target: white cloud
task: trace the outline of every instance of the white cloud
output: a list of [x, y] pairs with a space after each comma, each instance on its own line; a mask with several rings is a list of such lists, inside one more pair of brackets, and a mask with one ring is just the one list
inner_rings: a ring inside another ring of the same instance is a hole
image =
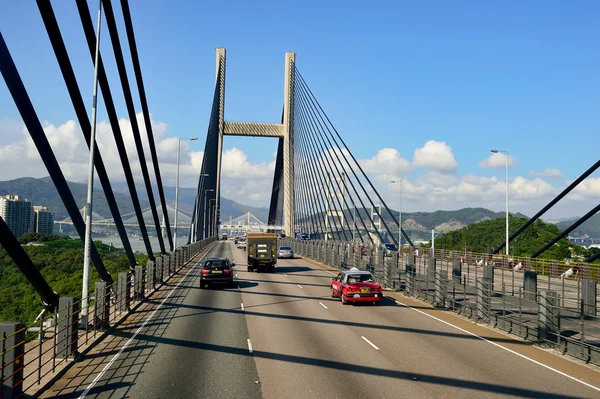
[[[499, 169], [504, 169], [506, 166], [506, 154], [498, 152], [492, 154], [487, 158], [478, 163], [480, 168]], [[518, 161], [516, 158], [511, 155], [508, 155], [508, 165], [511, 166], [517, 165]]]
[[553, 168], [545, 168], [543, 172], [529, 171], [529, 175], [533, 177], [539, 177], [558, 178], [563, 177], [563, 172], [557, 169]]
[[[246, 154], [237, 148], [223, 151], [222, 174], [222, 188], [224, 196], [251, 205], [267, 205], [270, 197], [275, 162], [255, 164], [249, 161]], [[44, 130], [67, 180], [81, 182], [87, 180], [88, 158], [89, 152], [78, 124], [73, 121], [69, 121], [58, 126], [48, 122], [43, 123]], [[1, 131], [9, 130], [15, 141], [4, 145], [0, 145], [0, 169], [2, 173], [1, 180], [8, 180], [26, 176], [33, 177], [43, 177], [48, 175], [35, 146], [24, 126], [13, 122], [7, 123], [2, 122]], [[152, 125], [163, 184], [170, 186], [175, 186], [177, 168], [177, 138], [168, 136], [168, 125], [152, 120]], [[110, 124], [104, 120], [97, 123], [97, 142], [111, 181], [124, 181], [124, 175]], [[203, 151], [191, 151], [191, 141], [182, 140], [180, 158], [180, 187], [196, 187], [203, 160]], [[119, 123], [135, 181], [139, 183], [143, 181], [140, 164], [129, 120], [121, 119]], [[152, 181], [155, 182], [154, 171], [142, 114], [138, 114], [137, 117], [144, 148], [145, 158]]]
[[409, 161], [401, 157], [401, 156], [397, 150], [393, 148], [383, 148], [374, 156], [368, 159], [360, 160], [359, 162], [366, 172], [375, 174], [382, 173], [393, 176], [405, 175], [411, 172], [411, 165]]
[[[579, 201], [586, 200], [593, 200], [597, 204], [600, 197], [600, 177], [596, 178], [592, 178], [588, 177], [588, 178], [582, 181], [567, 197], [573, 200]], [[574, 212], [578, 214], [580, 212]], [[570, 185], [571, 181], [568, 182]]]
[[458, 165], [451, 147], [444, 142], [439, 142], [434, 140], [430, 140], [425, 143], [424, 147], [415, 149], [413, 159], [413, 166], [448, 173], [456, 171]]

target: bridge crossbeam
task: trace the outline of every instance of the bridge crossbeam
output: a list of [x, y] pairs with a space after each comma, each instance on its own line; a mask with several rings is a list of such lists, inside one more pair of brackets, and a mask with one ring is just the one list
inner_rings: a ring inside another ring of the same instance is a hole
[[246, 122], [224, 122], [224, 135], [235, 136], [268, 137], [284, 137], [284, 128], [283, 124], [262, 123]]

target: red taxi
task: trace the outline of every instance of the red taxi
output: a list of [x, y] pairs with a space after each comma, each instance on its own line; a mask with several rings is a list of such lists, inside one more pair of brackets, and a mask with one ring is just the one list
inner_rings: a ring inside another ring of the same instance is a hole
[[341, 298], [342, 304], [347, 304], [351, 302], [371, 302], [375, 305], [378, 305], [383, 296], [381, 285], [376, 283], [373, 276], [370, 272], [358, 270], [356, 267], [350, 270], [342, 271], [337, 277], [333, 279], [331, 284], [332, 296]]

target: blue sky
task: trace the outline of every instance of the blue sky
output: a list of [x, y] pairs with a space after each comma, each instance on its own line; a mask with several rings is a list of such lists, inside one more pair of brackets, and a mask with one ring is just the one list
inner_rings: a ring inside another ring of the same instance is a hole
[[[154, 120], [168, 125], [165, 136], [200, 136], [200, 140], [191, 144], [190, 152], [202, 152], [214, 83], [215, 47], [227, 48], [226, 119], [277, 122], [282, 109], [284, 52], [297, 51], [297, 66], [357, 158], [372, 159], [382, 148], [394, 148], [411, 163], [416, 149], [424, 147], [426, 141], [446, 142], [459, 166], [443, 175], [458, 181], [465, 175], [503, 179], [504, 170], [479, 167], [494, 146], [509, 151], [519, 162], [511, 167], [511, 175], [532, 179], [530, 172], [553, 168], [562, 171], [563, 178], [544, 178], [556, 191], [599, 159], [595, 145], [600, 133], [600, 54], [598, 50], [600, 3], [595, 1], [566, 2], [562, 1], [375, 1], [367, 2], [329, 1], [283, 2], [285, 1], [130, 1], [149, 104]], [[75, 116], [34, 0], [3, 2], [0, 6], [0, 27], [41, 119], [59, 126]], [[93, 67], [86, 48], [74, 1], [51, 1], [87, 102], [91, 104]], [[275, 141], [243, 138], [226, 138], [225, 149], [238, 148], [244, 152], [248, 162], [267, 167], [275, 150]], [[10, 133], [22, 121], [5, 86], [0, 84], [0, 146], [20, 140]], [[102, 50], [120, 117], [127, 118], [107, 31], [103, 32]], [[414, 181], [415, 190], [412, 207], [408, 196], [408, 207], [419, 211], [418, 180], [435, 171], [413, 166], [408, 177]], [[594, 185], [583, 202], [574, 202], [555, 216], [585, 213], [588, 203], [594, 203]], [[541, 195], [532, 206], [523, 200], [523, 210], [529, 212], [542, 206], [550, 194]], [[119, 1], [113, 4], [124, 41]], [[379, 180], [384, 191], [393, 199], [384, 174]], [[97, 1], [88, 2], [95, 16]], [[99, 119], [106, 120], [104, 109], [100, 107]], [[502, 200], [490, 207], [502, 209]], [[453, 207], [442, 202], [439, 207]]]

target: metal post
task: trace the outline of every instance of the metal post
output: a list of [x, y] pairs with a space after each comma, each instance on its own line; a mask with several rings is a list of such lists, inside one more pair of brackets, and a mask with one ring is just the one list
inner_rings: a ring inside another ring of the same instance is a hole
[[95, 287], [94, 330], [98, 329], [103, 330], [109, 327], [110, 307], [110, 292], [107, 288], [107, 282], [96, 282]]
[[65, 358], [74, 357], [77, 355], [78, 343], [78, 333], [77, 322], [79, 314], [79, 302], [77, 298], [69, 297], [61, 297], [59, 300], [58, 323], [56, 340], [57, 344], [57, 356], [64, 359]]
[[178, 138], [177, 162], [176, 184], [175, 203], [174, 229], [174, 239], [173, 237], [174, 244], [174, 248], [177, 248], [177, 239], [178, 205], [179, 178], [180, 166], [180, 148], [181, 138]]
[[558, 306], [559, 302], [558, 293], [550, 290], [540, 291], [538, 307], [538, 340], [541, 342], [546, 341], [557, 342], [558, 334], [560, 330], [560, 319]]
[[202, 239], [205, 239], [207, 234], [207, 226], [206, 222], [207, 216], [206, 208], [207, 198], [207, 193], [209, 192], [213, 192], [216, 190], [212, 189], [205, 189], [204, 208], [204, 214], [203, 219], [204, 225]]
[[94, 159], [96, 148], [96, 127], [97, 105], [98, 72], [99, 58], [99, 52], [101, 25], [102, 0], [99, 0], [98, 10], [95, 57], [93, 89], [93, 98], [91, 124], [90, 143], [90, 149], [88, 169], [88, 180], [87, 199], [85, 209], [85, 224], [86, 226], [84, 240], [84, 257], [83, 274], [82, 295], [81, 326], [87, 326], [88, 319], [89, 289], [89, 276], [91, 247], [92, 243], [91, 237], [92, 223], [93, 187], [94, 179]]
[[505, 189], [506, 193], [506, 254], [508, 257], [509, 253], [509, 182], [508, 159], [508, 152], [505, 153], [506, 176], [506, 185]]
[[0, 323], [0, 389], [0, 398], [12, 398], [20, 397], [23, 392], [23, 379], [24, 367], [23, 367], [26, 325], [22, 323], [8, 322]]

